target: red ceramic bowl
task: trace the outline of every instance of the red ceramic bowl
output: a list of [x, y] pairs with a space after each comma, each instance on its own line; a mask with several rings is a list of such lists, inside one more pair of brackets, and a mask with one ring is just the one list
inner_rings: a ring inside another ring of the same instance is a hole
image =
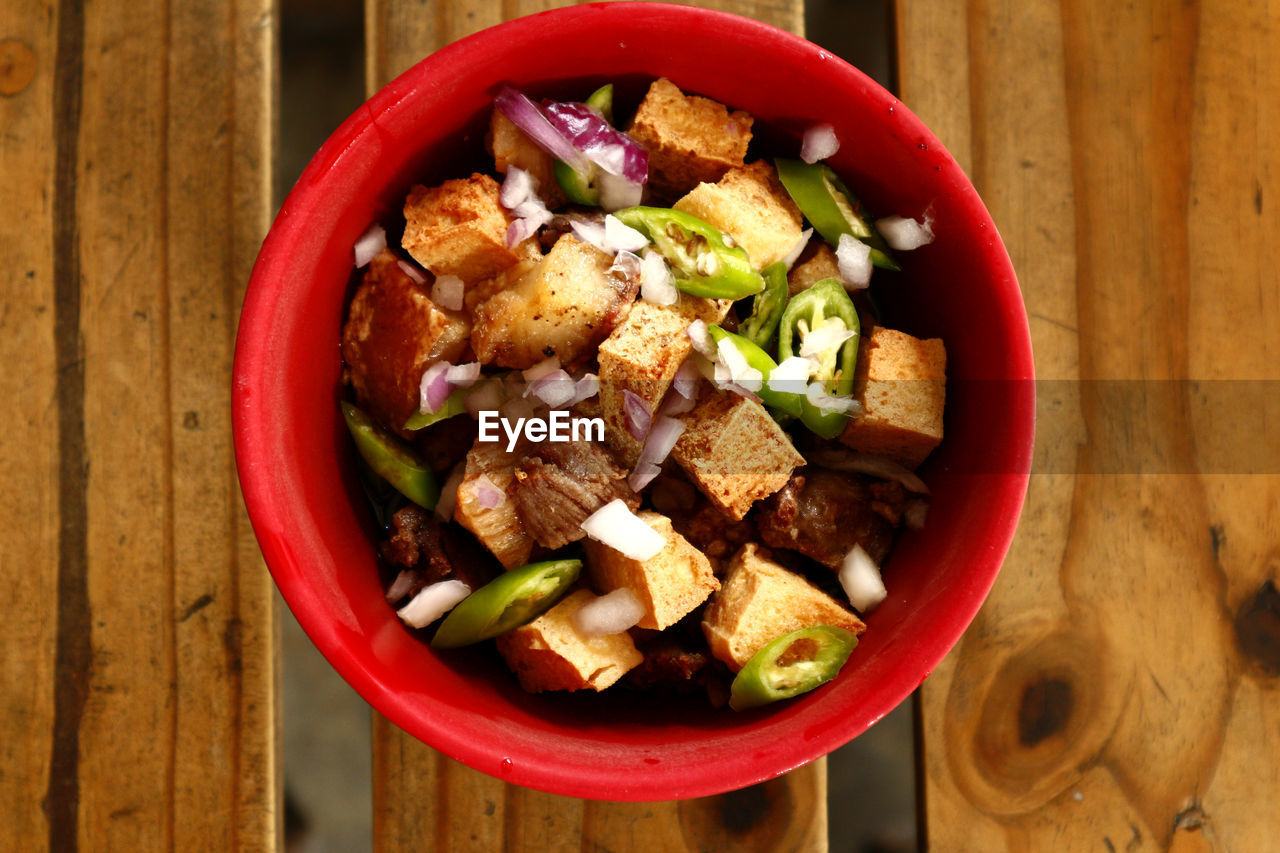
[[[652, 800], [714, 794], [771, 778], [832, 751], [865, 730], [910, 694], [959, 638], [989, 590], [1012, 537], [1026, 487], [1033, 434], [1032, 362], [1024, 306], [1006, 253], [984, 205], [953, 159], [911, 111], [857, 70], [807, 41], [761, 23], [717, 12], [678, 6], [621, 3], [570, 7], [514, 21], [461, 40], [416, 65], [366, 103], [325, 142], [287, 199], [262, 247], [245, 300], [235, 355], [234, 429], [241, 484], [265, 559], [288, 604], [320, 651], [373, 707], [420, 739], [476, 769], [520, 785], [587, 799]], [[352, 245], [371, 223], [395, 214], [412, 182], [437, 182], [483, 166], [482, 136], [494, 91], [504, 81], [540, 96], [581, 97], [602, 80], [638, 81], [658, 76], [753, 114], [767, 134], [794, 146], [797, 130], [817, 119], [833, 123], [843, 146], [831, 161], [874, 212], [919, 216], [931, 206], [937, 241], [905, 257], [906, 269], [884, 298], [907, 331], [946, 339], [950, 378], [945, 441], [923, 470], [934, 491], [926, 528], [904, 537], [884, 570], [890, 596], [870, 617], [862, 643], [836, 681], [800, 699], [745, 714], [711, 710], [704, 701], [618, 695], [525, 694], [491, 651], [477, 649], [437, 654], [398, 623], [379, 586], [369, 516], [353, 475], [352, 452], [340, 416], [340, 327], [352, 264]]]

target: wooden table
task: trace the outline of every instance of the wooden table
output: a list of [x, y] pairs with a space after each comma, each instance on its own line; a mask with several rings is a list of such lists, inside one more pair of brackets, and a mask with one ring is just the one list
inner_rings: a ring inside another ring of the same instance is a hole
[[[1005, 237], [1026, 294], [1041, 386], [1039, 449], [1021, 530], [993, 595], [966, 637], [923, 688], [923, 829], [934, 850], [1280, 850], [1280, 545], [1280, 454], [1276, 450], [1280, 314], [1275, 205], [1280, 196], [1280, 3], [899, 0], [898, 61], [901, 92], [971, 172]], [[277, 22], [271, 0], [102, 3], [0, 0], [0, 260], [6, 283], [0, 317], [3, 534], [0, 555], [7, 628], [0, 646], [0, 846], [17, 850], [273, 849], [281, 846], [276, 633], [270, 586], [240, 504], [229, 435], [229, 376], [238, 304], [270, 211]], [[375, 833], [377, 849], [825, 850], [825, 773], [822, 761], [753, 791], [678, 804], [624, 805], [577, 801], [507, 786], [440, 757], [380, 719], [375, 722]], [[559, 3], [368, 0], [368, 85], [376, 87], [428, 51], [487, 24]], [[716, 4], [800, 32], [799, 0], [725, 0]]]

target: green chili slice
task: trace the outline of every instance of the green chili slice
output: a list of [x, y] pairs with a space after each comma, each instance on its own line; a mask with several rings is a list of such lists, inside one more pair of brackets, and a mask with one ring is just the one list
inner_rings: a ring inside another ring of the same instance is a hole
[[871, 247], [871, 259], [874, 266], [895, 271], [900, 269], [883, 238], [872, 226], [861, 204], [831, 168], [823, 163], [807, 164], [799, 160], [777, 158], [774, 163], [780, 180], [797, 206], [826, 242], [834, 248], [838, 246], [841, 234], [849, 234]]
[[786, 264], [780, 261], [765, 268], [762, 274], [765, 284], [765, 289], [754, 297], [751, 314], [740, 326], [741, 335], [762, 348], [766, 348], [774, 337], [787, 302], [789, 293]]
[[[819, 354], [819, 368], [810, 378], [822, 383], [830, 396], [848, 396], [852, 393], [860, 330], [859, 317], [851, 299], [837, 278], [827, 278], [791, 298], [783, 312], [778, 335], [778, 358], [780, 362], [799, 353], [804, 337], [817, 329], [838, 324], [842, 329], [854, 332], [853, 336], [839, 345]], [[850, 418], [848, 413], [821, 409], [806, 399], [801, 404], [801, 421], [814, 433], [824, 438], [833, 438], [840, 435]]]
[[602, 86], [594, 91], [585, 99], [584, 104], [601, 115], [610, 125], [614, 125], [613, 114], [613, 101], [614, 85], [610, 83]]
[[740, 247], [727, 245], [721, 232], [701, 219], [673, 209], [638, 206], [617, 211], [613, 214], [625, 224], [645, 235], [670, 265], [677, 289], [695, 296], [737, 300], [765, 290], [765, 280], [752, 267], [745, 251]]
[[417, 411], [405, 422], [404, 429], [414, 431], [419, 430], [460, 414], [467, 413], [466, 400], [467, 396], [478, 388], [478, 384], [467, 387], [455, 389], [436, 412], [428, 413]]
[[525, 624], [545, 612], [564, 595], [580, 574], [582, 562], [576, 558], [532, 563], [509, 571], [472, 593], [451, 611], [437, 630], [431, 642], [434, 648], [456, 648], [492, 638]]
[[805, 693], [831, 680], [837, 675], [857, 644], [857, 638], [852, 633], [835, 626], [819, 625], [794, 631], [768, 643], [753, 656], [737, 675], [731, 685], [730, 707], [738, 711], [766, 704]]
[[341, 405], [345, 421], [360, 454], [373, 471], [383, 478], [408, 499], [427, 509], [434, 509], [441, 490], [433, 472], [409, 446], [374, 422], [367, 414], [349, 402], [343, 401]]

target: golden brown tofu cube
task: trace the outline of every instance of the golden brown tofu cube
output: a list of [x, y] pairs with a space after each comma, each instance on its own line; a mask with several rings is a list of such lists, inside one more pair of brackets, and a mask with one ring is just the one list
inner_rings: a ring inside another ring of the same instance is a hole
[[651, 84], [627, 131], [649, 151], [650, 184], [654, 193], [664, 198], [676, 198], [703, 182], [716, 182], [730, 169], [742, 166], [751, 137], [752, 117], [745, 112], [729, 110], [719, 102], [698, 96], [686, 96], [669, 80], [662, 78]]
[[675, 306], [661, 306], [641, 300], [635, 303], [627, 317], [600, 346], [598, 351], [600, 387], [599, 397], [609, 443], [628, 467], [635, 466], [642, 446], [626, 431], [623, 401], [623, 390], [629, 390], [640, 397], [649, 407], [651, 413], [656, 410], [679, 367], [693, 350], [686, 330], [695, 319], [702, 319], [709, 324], [722, 322], [732, 304], [731, 300], [711, 300], [682, 294]]
[[730, 237], [746, 251], [753, 267], [760, 269], [785, 258], [795, 247], [802, 234], [802, 215], [779, 180], [773, 166], [766, 161], [761, 160], [744, 167], [730, 170], [717, 183], [702, 183], [674, 204], [674, 208], [700, 218]]
[[946, 352], [942, 339], [918, 339], [896, 330], [876, 327], [869, 338], [862, 341], [855, 376], [854, 395], [864, 406], [865, 414], [851, 421], [839, 440], [854, 449], [888, 457], [912, 469], [918, 466], [942, 440], [945, 393]]
[[385, 249], [373, 258], [353, 299], [342, 333], [342, 352], [358, 404], [379, 422], [407, 438], [410, 434], [401, 427], [419, 407], [419, 383], [424, 370], [436, 360], [453, 361], [465, 350], [471, 327], [469, 318], [463, 313], [446, 310], [430, 301], [430, 283], [419, 283], [411, 277], [391, 250]]
[[497, 638], [497, 647], [525, 690], [531, 692], [551, 690], [605, 690], [644, 659], [628, 633], [590, 637], [582, 636], [572, 624], [572, 616], [578, 609], [597, 598], [588, 590], [578, 590], [568, 596], [538, 618]]
[[720, 590], [714, 594], [703, 615], [702, 628], [713, 655], [737, 672], [766, 644], [791, 632], [816, 625], [832, 625], [859, 635], [865, 630], [865, 624], [851, 611], [808, 581], [771, 560], [767, 552], [754, 543], [747, 543], [733, 558]]
[[566, 203], [567, 199], [554, 176], [553, 158], [532, 140], [498, 109], [494, 109], [491, 116], [490, 130], [486, 140], [495, 162], [495, 168], [499, 173], [506, 174], [510, 166], [515, 166], [527, 172], [535, 179], [537, 193], [548, 208], [555, 209]]
[[[518, 450], [510, 453], [506, 452], [502, 443], [485, 443], [477, 441], [467, 455], [463, 481], [459, 484], [453, 518], [469, 530], [508, 570], [528, 563], [535, 542], [522, 525], [515, 500], [511, 500], [511, 489], [515, 475], [515, 466], [525, 455]], [[491, 484], [507, 496], [496, 508], [483, 506], [481, 500], [482, 476], [487, 477]]]
[[806, 462], [795, 449], [787, 435], [760, 403], [729, 391], [710, 390], [704, 393], [698, 405], [682, 418], [687, 426], [672, 451], [672, 456], [684, 469], [690, 478], [715, 506], [735, 520], [742, 519], [755, 501], [779, 490], [787, 483], [794, 469]]
[[704, 601], [711, 593], [720, 588], [707, 557], [672, 528], [671, 522], [667, 517], [653, 511], [641, 511], [637, 516], [665, 538], [667, 544], [661, 552], [646, 561], [635, 560], [593, 539], [584, 540], [587, 564], [594, 587], [603, 594], [624, 587], [632, 591], [645, 608], [645, 614], [638, 623], [639, 627], [660, 630], [674, 624]]
[[506, 286], [472, 309], [473, 322], [472, 347], [481, 363], [523, 370], [551, 356], [557, 356], [565, 366], [590, 355], [598, 345], [628, 313], [638, 291], [638, 283], [608, 272], [614, 260], [604, 252], [567, 234], [561, 236], [548, 254], [536, 262], [518, 267], [524, 273], [514, 280], [508, 275]]
[[402, 245], [417, 261], [437, 275], [456, 275], [468, 284], [490, 277], [515, 263], [520, 255], [506, 246], [506, 233], [511, 221], [499, 201], [499, 186], [491, 177], [477, 173], [468, 178], [449, 180], [437, 187], [413, 186], [403, 208], [406, 222]]
[[815, 234], [796, 263], [788, 273], [788, 288], [790, 297], [826, 278], [841, 278], [837, 257], [830, 247]]

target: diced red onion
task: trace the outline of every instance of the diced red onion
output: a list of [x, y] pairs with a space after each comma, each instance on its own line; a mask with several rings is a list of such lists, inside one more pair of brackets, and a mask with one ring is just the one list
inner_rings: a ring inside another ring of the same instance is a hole
[[397, 615], [407, 624], [415, 628], [422, 628], [437, 620], [468, 596], [472, 590], [468, 585], [458, 579], [447, 579], [430, 585], [424, 588], [407, 604], [397, 611]]
[[454, 466], [441, 489], [441, 493], [436, 505], [434, 512], [436, 518], [443, 521], [452, 520], [457, 501], [458, 489], [465, 476], [465, 459]]
[[596, 184], [600, 192], [599, 201], [602, 208], [607, 211], [615, 211], [640, 204], [643, 197], [643, 183], [634, 182], [626, 178], [602, 172], [596, 177]]
[[403, 598], [411, 592], [420, 579], [418, 575], [414, 570], [405, 569], [398, 574], [386, 592], [385, 597], [388, 603], [393, 603]]
[[515, 217], [510, 224], [506, 233], [506, 243], [508, 248], [512, 248], [524, 240], [536, 234], [539, 228], [551, 221], [554, 216], [536, 194], [536, 180], [527, 172], [515, 166], [509, 166], [500, 194], [500, 202]]
[[537, 408], [533, 402], [523, 397], [517, 397], [507, 400], [499, 409], [500, 415], [509, 420], [530, 419], [536, 417], [538, 412]]
[[903, 522], [907, 528], [914, 530], [922, 529], [926, 524], [928, 508], [928, 503], [923, 499], [915, 499], [906, 503], [902, 514]]
[[465, 388], [475, 383], [481, 374], [481, 364], [477, 361], [449, 367], [446, 373], [447, 381], [453, 389]]
[[682, 397], [692, 400], [697, 398], [697, 386], [700, 375], [696, 366], [691, 359], [686, 359], [677, 371], [673, 378], [672, 386], [676, 393]]
[[551, 123], [538, 105], [510, 86], [504, 86], [494, 99], [498, 109], [537, 144], [558, 160], [564, 162], [576, 171], [585, 172], [589, 167], [589, 162], [567, 137]]
[[820, 466], [848, 473], [860, 473], [886, 480], [896, 481], [909, 491], [919, 494], [929, 494], [929, 488], [914, 472], [895, 461], [884, 456], [834, 447], [827, 447], [812, 452], [809, 456], [809, 461]]
[[758, 403], [762, 402], [760, 397], [755, 393], [739, 384], [731, 382], [727, 382], [720, 385], [722, 390], [730, 391]]
[[662, 470], [659, 465], [647, 462], [640, 462], [632, 473], [628, 479], [628, 485], [633, 491], [638, 493], [644, 489]]
[[678, 300], [679, 293], [674, 283], [674, 278], [663, 256], [654, 250], [644, 253], [640, 268], [640, 295], [645, 301], [662, 306], [674, 305]]
[[397, 263], [400, 269], [412, 280], [418, 284], [424, 284], [427, 278], [413, 265], [403, 260], [398, 260]]
[[648, 238], [639, 231], [628, 226], [616, 217], [610, 214], [605, 217], [604, 223], [605, 241], [614, 251], [620, 252], [624, 251], [632, 253], [638, 252], [649, 244]]
[[682, 420], [667, 416], [662, 416], [655, 419], [649, 431], [639, 458], [639, 463], [650, 463], [659, 465], [667, 458], [687, 426]]
[[464, 307], [465, 284], [460, 277], [453, 275], [441, 275], [436, 278], [431, 291], [431, 300], [439, 306], [448, 310], [459, 311]]
[[354, 245], [355, 267], [360, 268], [367, 266], [376, 255], [387, 246], [385, 230], [379, 225], [375, 223], [360, 237]]
[[806, 247], [813, 233], [813, 229], [809, 228], [804, 230], [794, 246], [783, 260], [786, 265], [787, 270], [790, 271]]
[[624, 422], [629, 433], [636, 441], [643, 441], [650, 428], [652, 416], [649, 406], [643, 399], [629, 389], [624, 389], [622, 394], [623, 398]]
[[922, 222], [899, 216], [891, 216], [876, 221], [875, 226], [891, 249], [903, 251], [909, 251], [931, 243], [935, 237], [932, 227], [932, 221], [927, 215]]
[[863, 612], [873, 609], [888, 596], [879, 569], [864, 549], [856, 543], [845, 556], [838, 575], [841, 585], [854, 608]]
[[870, 247], [850, 234], [841, 234], [836, 252], [839, 270], [847, 290], [861, 290], [869, 286], [873, 266], [870, 257]]
[[541, 377], [528, 386], [532, 394], [552, 408], [557, 408], [569, 405], [575, 396], [576, 384], [570, 375], [562, 369], [560, 369]]
[[616, 272], [629, 282], [635, 281], [641, 276], [642, 268], [640, 258], [632, 252], [627, 250], [622, 250], [617, 253], [612, 264], [607, 272], [612, 273]]
[[[561, 366], [560, 359], [556, 356], [549, 356], [521, 373], [525, 381], [531, 383], [544, 376], [559, 370]], [[526, 391], [524, 396], [528, 396], [528, 391]]]
[[806, 129], [803, 137], [801, 149], [801, 159], [810, 164], [826, 159], [834, 155], [839, 149], [840, 145], [833, 127], [829, 124], [817, 124]]
[[666, 539], [631, 511], [621, 499], [615, 499], [595, 512], [581, 524], [581, 528], [592, 538], [634, 560], [646, 561], [654, 557], [666, 547]]
[[687, 327], [686, 332], [695, 351], [714, 362], [718, 359], [716, 345], [710, 334], [707, 324], [703, 320], [699, 319], [694, 321]]
[[447, 373], [452, 366], [449, 362], [439, 361], [427, 368], [420, 381], [420, 411], [427, 414], [435, 413], [443, 406], [451, 391]]
[[571, 228], [580, 241], [587, 243], [605, 252], [611, 251], [606, 248], [605, 227], [603, 223], [581, 219], [573, 219], [569, 221]]
[[825, 352], [839, 347], [855, 335], [854, 331], [847, 328], [842, 320], [832, 317], [803, 336], [799, 350], [799, 356], [806, 358], [819, 356]]
[[505, 503], [506, 497], [505, 492], [494, 484], [487, 474], [481, 474], [475, 481], [475, 491], [477, 503], [482, 509], [494, 509]]
[[512, 210], [529, 199], [537, 196], [535, 188], [536, 181], [530, 173], [513, 165], [509, 166], [500, 190], [499, 199], [501, 205], [508, 210]]
[[505, 400], [506, 396], [502, 383], [494, 379], [483, 383], [465, 398], [465, 403], [469, 414], [474, 418], [478, 418], [481, 411], [493, 411], [498, 410]]
[[598, 376], [595, 374], [587, 373], [576, 381], [574, 390], [574, 394], [568, 405], [572, 406], [589, 398], [596, 396], [599, 392], [600, 385]]
[[[552, 102], [544, 105], [544, 113], [549, 123], [587, 159], [599, 166], [606, 174], [615, 175], [637, 185], [646, 183], [648, 175], [648, 153], [637, 141], [614, 128], [597, 113], [580, 103], [570, 102]], [[577, 164], [556, 155], [578, 171], [584, 171]]]
[[754, 393], [762, 388], [763, 373], [759, 370], [750, 366], [730, 338], [723, 338], [717, 344], [717, 351], [721, 362], [729, 369], [731, 381]]
[[581, 635], [589, 637], [619, 634], [636, 625], [645, 615], [645, 607], [631, 590], [625, 587], [620, 587], [587, 603], [574, 612], [570, 618], [574, 627]]
[[677, 393], [668, 393], [665, 398], [657, 413], [658, 416], [673, 416], [686, 413], [692, 410], [696, 405], [696, 398], [692, 397], [685, 397]]
[[838, 413], [855, 415], [861, 412], [862, 408], [861, 404], [851, 397], [835, 396], [828, 394], [822, 382], [811, 382], [806, 391], [806, 397], [811, 404], [822, 411], [828, 413]]

